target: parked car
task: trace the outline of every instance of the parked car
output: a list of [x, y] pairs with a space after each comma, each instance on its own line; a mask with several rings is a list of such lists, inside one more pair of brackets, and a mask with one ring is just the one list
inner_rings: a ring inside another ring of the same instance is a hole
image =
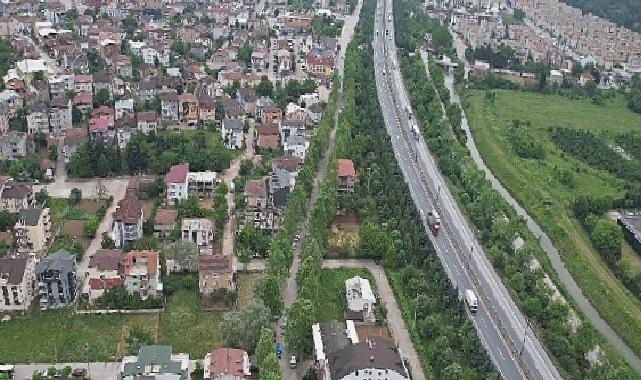
[[290, 366], [290, 368], [296, 368], [297, 362], [296, 357], [293, 355], [292, 355], [289, 362]]

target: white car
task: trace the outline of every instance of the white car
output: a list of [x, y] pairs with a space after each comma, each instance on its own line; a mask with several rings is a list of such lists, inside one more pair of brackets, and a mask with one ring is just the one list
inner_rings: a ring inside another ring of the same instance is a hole
[[292, 355], [289, 362], [290, 366], [290, 368], [296, 368], [297, 362], [296, 357], [293, 355]]

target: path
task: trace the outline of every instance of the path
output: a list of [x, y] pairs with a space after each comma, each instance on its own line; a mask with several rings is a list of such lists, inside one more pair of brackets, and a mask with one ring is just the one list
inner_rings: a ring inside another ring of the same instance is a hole
[[[338, 121], [338, 116], [342, 108], [343, 103], [342, 96], [343, 89], [341, 80], [337, 104], [337, 109], [334, 115], [334, 126], [331, 131], [329, 139], [329, 143], [326, 151], [319, 163], [306, 213], [305, 222], [299, 228], [300, 241], [295, 247], [293, 251], [293, 262], [284, 288], [282, 294], [285, 310], [295, 301], [297, 292], [296, 277], [299, 267], [300, 251], [303, 245], [305, 235], [311, 216], [311, 211], [317, 200], [320, 192], [320, 186], [325, 175], [330, 156], [334, 149], [335, 144], [336, 128]], [[338, 75], [342, 78], [343, 72], [346, 48], [353, 35], [357, 23], [359, 19], [362, 5], [362, 1], [359, 1], [354, 13], [346, 18], [339, 41], [342, 48], [339, 52], [336, 67]], [[289, 356], [285, 354], [280, 361], [281, 365], [281, 370], [284, 380], [294, 380], [302, 378], [304, 372], [311, 364], [311, 362], [299, 363], [296, 369], [289, 368]], [[277, 321], [276, 333], [280, 340], [285, 335], [282, 327], [284, 324], [284, 315]]]
[[454, 86], [452, 75], [445, 75], [445, 85], [449, 89], [451, 101], [460, 105], [462, 110], [461, 127], [465, 132], [467, 137], [466, 144], [472, 158], [479, 169], [484, 172], [491, 185], [516, 211], [518, 215], [524, 218], [529, 229], [539, 240], [540, 245], [547, 255], [563, 286], [592, 324], [608, 341], [620, 351], [627, 361], [637, 372], [641, 372], [641, 360], [637, 355], [617, 334], [598, 313], [583, 293], [567, 269], [558, 251], [548, 236], [511, 194], [500, 182], [486, 165], [479, 152], [468, 124], [464, 108], [460, 104], [460, 98]]
[[[258, 157], [255, 153], [255, 150], [253, 145], [254, 125], [252, 124], [248, 132], [245, 136], [245, 149], [243, 153], [231, 162], [230, 168], [225, 170], [221, 178], [226, 182], [228, 189], [231, 189], [234, 179], [239, 175], [241, 162], [246, 159], [251, 159], [255, 162]], [[223, 235], [222, 254], [226, 256], [234, 255], [235, 234], [236, 220], [236, 213], [231, 211], [235, 209], [235, 201], [234, 203], [235, 192], [229, 191], [226, 196], [226, 199], [230, 213], [230, 217], [224, 228]]]
[[[354, 259], [342, 260], [335, 260], [329, 259], [323, 261], [323, 268], [366, 268], [371, 272], [376, 284], [380, 301], [387, 311], [386, 319], [390, 332], [401, 352], [402, 357], [408, 361], [411, 368], [422, 368], [418, 354], [415, 349], [394, 294], [390, 285], [383, 267], [377, 264], [372, 260], [358, 260]], [[424, 378], [422, 374], [415, 373], [414, 378]]]

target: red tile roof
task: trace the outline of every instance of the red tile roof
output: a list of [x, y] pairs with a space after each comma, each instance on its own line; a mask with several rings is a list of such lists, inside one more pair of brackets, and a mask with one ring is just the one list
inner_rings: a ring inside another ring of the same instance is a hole
[[109, 278], [105, 279], [95, 278], [91, 278], [89, 281], [90, 287], [92, 290], [111, 289], [117, 286], [122, 286], [124, 283], [123, 279], [119, 278]]
[[338, 176], [341, 177], [349, 177], [347, 176], [355, 177], [356, 175], [353, 162], [351, 160], [347, 159], [338, 159]]
[[183, 183], [186, 181], [187, 175], [189, 171], [189, 163], [185, 163], [172, 166], [168, 172], [165, 177], [165, 183]]
[[130, 198], [125, 198], [118, 202], [117, 208], [114, 214], [114, 221], [119, 221], [128, 224], [136, 224], [141, 219], [143, 211], [142, 210], [143, 206], [142, 202], [136, 199]]
[[245, 351], [240, 349], [226, 348], [221, 348], [212, 352], [210, 363], [210, 370], [212, 378], [216, 378], [223, 375], [227, 375], [235, 377], [244, 377], [244, 359]]
[[158, 259], [158, 252], [151, 250], [147, 250], [143, 251], [131, 251], [124, 254], [123, 263], [123, 275], [128, 276], [132, 268], [138, 261], [146, 259], [147, 273], [149, 275], [154, 275], [157, 273]]
[[155, 225], [172, 225], [176, 222], [177, 214], [177, 210], [169, 209], [157, 209], [155, 217]]

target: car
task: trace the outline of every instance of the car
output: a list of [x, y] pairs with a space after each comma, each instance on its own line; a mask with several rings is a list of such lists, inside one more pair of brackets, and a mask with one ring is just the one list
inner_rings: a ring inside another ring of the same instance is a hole
[[295, 355], [292, 355], [289, 362], [290, 368], [296, 368], [297, 362]]
[[84, 368], [76, 368], [72, 370], [72, 376], [75, 377], [82, 378], [86, 377], [87, 373], [87, 370]]

